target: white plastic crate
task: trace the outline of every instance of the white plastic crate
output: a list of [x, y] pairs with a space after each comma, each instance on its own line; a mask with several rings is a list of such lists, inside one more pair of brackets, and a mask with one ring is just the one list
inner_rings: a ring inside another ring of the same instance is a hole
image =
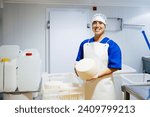
[[84, 89], [83, 82], [74, 75], [76, 74], [70, 73], [56, 73], [52, 74], [44, 74], [42, 77], [42, 99], [45, 100], [80, 100], [84, 99]]
[[142, 73], [136, 73], [132, 74], [133, 73], [129, 74], [123, 74], [121, 75], [123, 83], [123, 85], [135, 85], [146, 84], [150, 84], [150, 74]]

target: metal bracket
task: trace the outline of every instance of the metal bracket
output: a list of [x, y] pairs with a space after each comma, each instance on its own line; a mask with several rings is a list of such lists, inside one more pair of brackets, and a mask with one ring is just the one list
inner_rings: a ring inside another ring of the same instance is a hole
[[47, 24], [47, 29], [50, 29], [50, 21], [48, 19]]

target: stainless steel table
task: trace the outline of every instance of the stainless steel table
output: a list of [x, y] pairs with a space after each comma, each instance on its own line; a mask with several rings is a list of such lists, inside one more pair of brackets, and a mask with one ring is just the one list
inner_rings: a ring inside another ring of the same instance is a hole
[[145, 85], [141, 84], [142, 85], [125, 85], [121, 87], [121, 88], [124, 93], [124, 100], [130, 100], [130, 94], [137, 98], [137, 99], [142, 100], [150, 100], [150, 84]]

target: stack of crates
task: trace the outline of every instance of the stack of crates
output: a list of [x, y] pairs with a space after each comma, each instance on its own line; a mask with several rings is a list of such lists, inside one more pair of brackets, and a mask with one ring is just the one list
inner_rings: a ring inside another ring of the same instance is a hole
[[83, 100], [84, 98], [84, 88], [83, 81], [78, 78], [74, 73], [55, 73], [51, 74], [44, 74], [42, 77], [42, 90], [41, 88], [42, 95], [42, 99], [45, 100]]

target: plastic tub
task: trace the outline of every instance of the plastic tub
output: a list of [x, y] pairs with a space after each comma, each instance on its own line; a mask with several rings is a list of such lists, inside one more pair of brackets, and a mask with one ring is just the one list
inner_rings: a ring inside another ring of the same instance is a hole
[[84, 88], [83, 84], [81, 80], [74, 75], [76, 74], [70, 73], [55, 73], [53, 74], [46, 74], [42, 75], [42, 99], [45, 100], [80, 100], [84, 99]]
[[119, 75], [124, 74], [132, 74], [136, 73], [136, 70], [133, 68], [127, 65], [123, 64], [122, 69], [123, 70], [119, 70], [113, 73], [113, 77], [115, 86], [116, 98], [118, 100], [123, 100], [123, 95], [121, 90], [122, 82], [122, 77]]
[[150, 84], [150, 74], [142, 73], [138, 73], [134, 74], [123, 74], [121, 75], [123, 83], [123, 85], [135, 85], [146, 84]]
[[[142, 73], [135, 73], [131, 74], [123, 74], [121, 75], [122, 81], [122, 85], [138, 85], [149, 84], [150, 86], [150, 74]], [[138, 98], [133, 97], [135, 96], [130, 95], [130, 100], [135, 100]]]

